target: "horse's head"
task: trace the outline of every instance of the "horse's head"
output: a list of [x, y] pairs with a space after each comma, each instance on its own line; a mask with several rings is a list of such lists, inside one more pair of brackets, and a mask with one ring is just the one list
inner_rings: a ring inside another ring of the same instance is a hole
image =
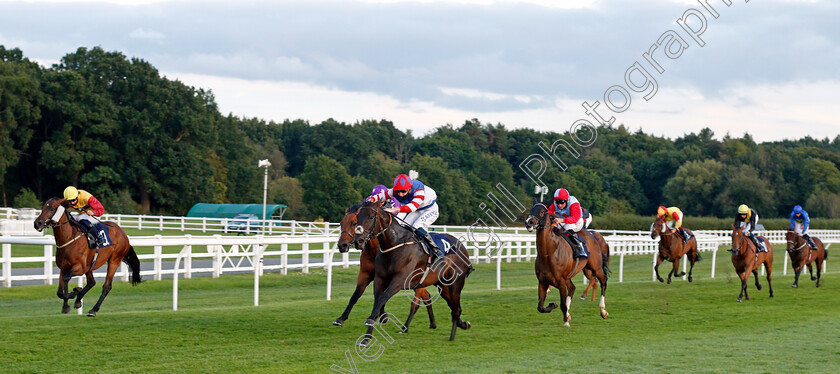
[[[797, 233], [793, 230], [789, 229], [786, 233], [786, 237], [787, 245], [786, 250], [789, 252], [794, 251], [800, 248], [800, 242], [805, 240]], [[801, 245], [803, 246], [806, 244], [804, 243]]]
[[43, 207], [40, 214], [34, 222], [34, 227], [37, 231], [41, 232], [44, 228], [54, 226], [60, 223], [64, 218], [67, 206], [65, 199], [56, 197], [54, 197], [47, 201]]
[[371, 202], [367, 201], [362, 203], [356, 215], [356, 224], [353, 230], [353, 243], [359, 248], [370, 240], [378, 236], [388, 229], [391, 220], [393, 216], [382, 209], [384, 201], [376, 202]]
[[661, 217], [657, 217], [651, 226], [651, 231], [650, 235], [652, 239], [656, 239], [660, 234], [665, 232], [665, 226], [664, 221]]
[[358, 249], [362, 249], [358, 244], [353, 242], [355, 231], [357, 224], [357, 214], [363, 204], [359, 203], [347, 208], [344, 216], [340, 223], [341, 232], [337, 244], [340, 253], [344, 253], [348, 251], [351, 244], [352, 244]]
[[525, 221], [525, 226], [529, 232], [535, 229], [539, 230], [545, 228], [548, 224], [548, 208], [542, 203], [535, 200], [534, 201], [534, 205], [531, 210], [529, 215]]
[[731, 225], [733, 230], [731, 235], [732, 241], [732, 245], [731, 252], [741, 254], [745, 250], [747, 246], [746, 242], [746, 236], [740, 229], [735, 227], [735, 225]]

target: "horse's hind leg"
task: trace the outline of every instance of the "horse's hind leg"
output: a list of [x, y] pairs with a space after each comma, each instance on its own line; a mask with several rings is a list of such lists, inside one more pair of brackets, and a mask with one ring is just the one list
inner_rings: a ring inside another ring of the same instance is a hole
[[813, 268], [812, 263], [807, 264], [809, 272], [810, 273], [810, 277], [812, 281], [815, 281], [816, 279], [813, 273]]
[[436, 329], [436, 323], [433, 310], [432, 304], [433, 302], [429, 293], [426, 289], [423, 289], [421, 293], [422, 293], [422, 298], [425, 306], [426, 306], [429, 317], [430, 322], [429, 329]]
[[589, 283], [583, 293], [579, 299], [581, 300], [585, 300], [587, 294], [592, 288], [592, 301], [594, 301], [595, 295], [597, 291], [597, 285], [593, 281], [596, 279], [593, 275], [591, 270], [587, 268], [583, 269], [584, 276], [589, 282]]
[[93, 271], [89, 270], [85, 275], [86, 275], [87, 282], [84, 288], [85, 289], [81, 289], [77, 296], [76, 300], [74, 304], [74, 308], [77, 309], [81, 308], [82, 304], [82, 299], [86, 294], [96, 283], [93, 275]]
[[[423, 305], [431, 306], [430, 301], [428, 304], [426, 300], [429, 300], [430, 296], [428, 292], [425, 288], [419, 288], [415, 290], [415, 294], [412, 300], [409, 314], [403, 327], [400, 331], [400, 333], [406, 333], [415, 314], [420, 306]], [[382, 324], [386, 322], [386, 320], [382, 320]], [[433, 315], [429, 317], [434, 321], [433, 320]]]
[[[607, 286], [607, 278], [606, 274], [601, 274], [598, 278], [601, 285], [601, 296], [599, 304], [600, 312], [603, 319], [607, 319], [610, 314], [606, 311], [605, 304], [605, 294]], [[594, 291], [593, 294], [594, 297]]]
[[821, 274], [822, 267], [822, 263], [823, 259], [819, 257], [816, 260], [817, 273], [816, 282], [816, 287], [819, 287]]
[[98, 312], [103, 301], [110, 291], [112, 287], [112, 283], [115, 273], [119, 266], [119, 261], [114, 261], [112, 260], [108, 262], [107, 273], [105, 283], [103, 286], [102, 293], [99, 298], [97, 302], [91, 310], [86, 315], [90, 317], [95, 317], [97, 312]]
[[461, 320], [460, 318], [462, 311], [460, 303], [460, 294], [464, 283], [464, 279], [460, 279], [455, 281], [452, 285], [444, 286], [442, 290], [442, 296], [447, 302], [451, 310], [452, 321], [453, 323], [450, 336], [450, 341], [454, 341], [457, 328], [465, 329], [469, 329], [471, 326], [470, 322]]

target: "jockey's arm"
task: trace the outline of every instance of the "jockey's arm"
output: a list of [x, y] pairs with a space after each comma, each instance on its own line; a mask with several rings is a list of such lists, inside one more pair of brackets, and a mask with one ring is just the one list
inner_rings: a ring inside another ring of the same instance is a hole
[[673, 220], [674, 218], [675, 224], [675, 229], [680, 229], [681, 227], [682, 222], [682, 218], [679, 213], [680, 212], [673, 212], [672, 215]]
[[102, 204], [95, 197], [91, 196], [88, 200], [88, 205], [93, 212], [93, 215], [97, 217], [102, 216], [104, 213], [104, 208]]
[[803, 234], [805, 234], [808, 229], [810, 224], [810, 220], [808, 215], [807, 212], [803, 211], [802, 213], [804, 218], [803, 227]]
[[581, 208], [579, 203], [575, 203], [570, 206], [570, 216], [566, 218], [565, 218], [564, 222], [572, 224], [577, 223], [580, 219], [582, 215]]
[[408, 203], [399, 207], [399, 213], [410, 213], [416, 211], [425, 200], [425, 190], [421, 188], [422, 189], [417, 189], [414, 193], [414, 197], [411, 202]]

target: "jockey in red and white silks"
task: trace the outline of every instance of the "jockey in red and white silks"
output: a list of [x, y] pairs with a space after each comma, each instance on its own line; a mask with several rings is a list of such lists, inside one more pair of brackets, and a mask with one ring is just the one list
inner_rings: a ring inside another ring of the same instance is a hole
[[588, 227], [592, 220], [592, 215], [584, 219], [583, 209], [575, 196], [570, 196], [566, 189], [562, 188], [555, 191], [554, 198], [554, 203], [549, 206], [548, 214], [554, 218], [555, 223], [562, 227], [564, 231], [569, 230], [576, 232]]
[[404, 221], [416, 228], [420, 228], [427, 230], [429, 226], [433, 224], [439, 216], [439, 210], [436, 201], [436, 194], [433, 189], [425, 185], [419, 180], [411, 180], [406, 174], [401, 174], [396, 177], [393, 188], [383, 191], [376, 195], [371, 196], [369, 200], [374, 202], [394, 198], [402, 205], [398, 207], [386, 208], [385, 210], [391, 213], [406, 213]]

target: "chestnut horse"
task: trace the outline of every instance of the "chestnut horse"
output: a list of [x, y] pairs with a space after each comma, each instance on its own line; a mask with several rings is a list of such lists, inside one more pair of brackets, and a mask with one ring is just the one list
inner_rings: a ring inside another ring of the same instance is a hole
[[560, 308], [564, 315], [564, 326], [570, 326], [571, 317], [569, 311], [571, 299], [574, 295], [575, 287], [571, 278], [584, 268], [589, 268], [600, 282], [601, 288], [601, 296], [599, 306], [602, 318], [607, 319], [609, 315], [605, 308], [605, 293], [607, 286], [607, 280], [608, 268], [600, 250], [593, 250], [600, 247], [595, 236], [584, 230], [580, 231], [580, 236], [586, 241], [588, 248], [593, 248], [588, 259], [580, 261], [573, 258], [573, 249], [567, 241], [553, 233], [549, 224], [550, 220], [547, 207], [542, 203], [536, 202], [524, 224], [529, 231], [536, 229], [537, 256], [535, 262], [535, 271], [538, 282], [538, 292], [539, 300], [537, 309], [541, 313], [549, 313], [559, 306], [555, 303], [551, 303], [545, 308], [545, 298], [550, 285], [560, 290], [561, 296]]
[[731, 235], [732, 239], [731, 259], [737, 273], [741, 280], [741, 292], [736, 301], [741, 302], [742, 298], [749, 300], [747, 293], [747, 283], [750, 273], [754, 274], [756, 287], [760, 291], [762, 288], [758, 278], [758, 268], [763, 264], [765, 268], [769, 291], [769, 296], [773, 298], [773, 293], [771, 281], [771, 277], [773, 257], [773, 251], [769, 242], [761, 236], [757, 236], [759, 240], [763, 240], [767, 248], [768, 252], [758, 252], [753, 242], [740, 229], [732, 225], [733, 231]]
[[[588, 279], [588, 284], [582, 295], [580, 296], [580, 300], [585, 300], [587, 293], [591, 290], [592, 292], [590, 301], [594, 301], [597, 290], [597, 279], [592, 271], [588, 267], [583, 269], [584, 275]], [[610, 253], [609, 244], [605, 241], [600, 233], [596, 231], [590, 231], [596, 238], [599, 242], [600, 250], [606, 266], [609, 266], [609, 257]]]
[[[85, 295], [96, 283], [92, 272], [107, 263], [107, 273], [100, 297], [92, 309], [88, 312], [86, 316], [95, 317], [103, 301], [112, 288], [112, 280], [121, 262], [125, 262], [131, 271], [131, 284], [135, 285], [141, 282], [140, 271], [140, 262], [124, 231], [113, 222], [103, 222], [108, 226], [111, 240], [110, 245], [96, 249], [90, 249], [85, 235], [76, 222], [70, 215], [69, 210], [70, 204], [64, 198], [55, 198], [49, 199], [42, 208], [41, 213], [34, 222], [34, 228], [40, 232], [47, 227], [53, 227], [56, 245], [56, 264], [60, 271], [59, 285], [57, 294], [64, 302], [61, 313], [68, 313], [70, 309], [68, 300], [75, 297], [74, 308], [79, 309], [82, 304], [82, 299]], [[75, 287], [72, 292], [68, 293], [68, 284], [72, 277], [86, 275], [87, 283], [84, 288]]]
[[[795, 280], [791, 287], [797, 288], [800, 275], [803, 267], [807, 265], [812, 281], [816, 280], [816, 287], [819, 287], [823, 262], [827, 257], [827, 252], [822, 241], [816, 238], [812, 238], [817, 248], [816, 250], [812, 249], [801, 235], [792, 230], [788, 230], [786, 234], [787, 245], [786, 250], [789, 254], [792, 266], [795, 273]], [[814, 278], [812, 263], [815, 263], [817, 268], [817, 276]]]
[[430, 257], [424, 250], [412, 230], [400, 225], [392, 214], [382, 209], [382, 202], [363, 202], [356, 216], [357, 225], [354, 231], [354, 243], [360, 246], [376, 238], [381, 247], [375, 258], [375, 269], [374, 290], [375, 300], [371, 315], [365, 323], [368, 327], [365, 337], [359, 343], [360, 347], [370, 345], [374, 326], [382, 321], [377, 321], [384, 306], [392, 296], [401, 290], [417, 289], [435, 285], [451, 309], [452, 325], [450, 341], [454, 340], [457, 328], [470, 329], [470, 322], [461, 320], [461, 308], [460, 297], [467, 277], [472, 270], [468, 253], [464, 244], [454, 237], [447, 234], [433, 236], [445, 239], [454, 249], [454, 253], [449, 254], [427, 266]]
[[[360, 258], [360, 270], [357, 278], [355, 290], [346, 308], [340, 317], [333, 322], [333, 325], [342, 326], [347, 319], [354, 305], [363, 294], [367, 286], [374, 280], [375, 274], [375, 258], [380, 248], [378, 239], [374, 238], [359, 248], [362, 252]], [[337, 245], [340, 252], [345, 253], [349, 250], [357, 224], [357, 214], [362, 204], [356, 204], [346, 210], [344, 218], [340, 222], [341, 233]], [[425, 288], [419, 288], [415, 290], [415, 297], [412, 303], [409, 316], [406, 321], [402, 332], [407, 332], [408, 328], [413, 317], [419, 307], [421, 299], [424, 305], [426, 305], [430, 320], [430, 328], [435, 330], [436, 324], [431, 303], [431, 296]], [[380, 314], [385, 314], [383, 310]]]
[[[651, 230], [651, 239], [660, 238], [658, 251], [659, 252], [654, 269], [657, 280], [664, 282], [660, 275], [658, 270], [661, 263], [665, 260], [667, 260], [673, 263], [673, 267], [668, 276], [667, 284], [671, 284], [671, 276], [680, 277], [685, 276], [685, 272], [680, 272], [679, 267], [682, 257], [687, 254], [690, 262], [690, 267], [687, 280], [692, 283], [693, 279], [692, 274], [695, 263], [701, 260], [698, 250], [697, 240], [693, 235], [688, 241], [684, 242], [678, 234], [676, 229], [671, 229], [667, 226], [662, 218], [657, 218], [653, 224]], [[685, 232], [691, 234], [690, 230], [684, 229]]]

